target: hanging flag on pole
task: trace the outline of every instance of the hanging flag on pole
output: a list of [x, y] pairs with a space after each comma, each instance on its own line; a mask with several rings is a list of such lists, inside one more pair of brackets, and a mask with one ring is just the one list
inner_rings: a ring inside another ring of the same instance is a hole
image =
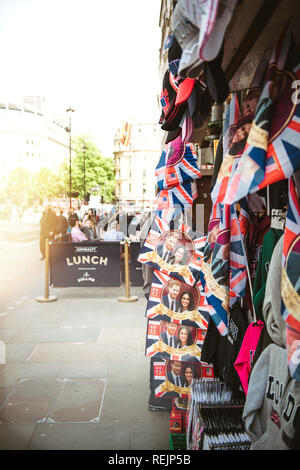
[[121, 136], [121, 143], [126, 146], [128, 145], [130, 139], [132, 124], [127, 123], [129, 122], [124, 122], [122, 123]]

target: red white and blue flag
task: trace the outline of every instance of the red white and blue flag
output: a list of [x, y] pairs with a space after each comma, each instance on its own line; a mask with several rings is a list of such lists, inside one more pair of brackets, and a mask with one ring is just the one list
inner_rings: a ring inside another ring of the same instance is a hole
[[283, 243], [282, 272], [281, 286], [282, 300], [282, 315], [287, 324], [300, 333], [300, 210], [299, 197], [296, 191], [294, 183], [292, 178], [289, 179], [289, 203], [286, 220]]
[[195, 181], [190, 181], [178, 185], [173, 187], [169, 189], [164, 189], [159, 192], [154, 202], [154, 207], [155, 211], [161, 211], [166, 210], [172, 208], [176, 208], [180, 211], [185, 210], [186, 207], [192, 207], [194, 200], [198, 197], [197, 185]]
[[201, 178], [201, 173], [197, 165], [197, 155], [193, 143], [184, 143], [180, 135], [178, 137], [166, 145], [161, 155], [157, 167], [156, 165], [155, 173], [157, 180], [157, 184], [160, 190], [171, 188], [185, 182], [196, 180]]
[[255, 192], [273, 183], [290, 177], [300, 165], [300, 81], [300, 55], [293, 40], [290, 26], [288, 26], [280, 38], [273, 52], [266, 75], [264, 86], [256, 108], [254, 120], [251, 127], [244, 152], [230, 184], [224, 202], [229, 205], [238, 201], [250, 193]]

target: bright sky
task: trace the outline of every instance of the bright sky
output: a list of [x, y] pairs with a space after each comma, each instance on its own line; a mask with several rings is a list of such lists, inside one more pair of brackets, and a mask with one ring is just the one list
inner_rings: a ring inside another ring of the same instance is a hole
[[159, 26], [160, 0], [0, 0], [0, 33], [1, 55], [0, 97], [31, 95], [41, 95], [46, 97], [47, 105], [52, 105], [55, 110], [63, 112], [70, 106], [76, 111], [72, 114], [72, 135], [79, 135], [85, 133], [90, 134], [105, 156], [112, 156], [113, 138], [116, 130], [122, 122], [134, 119], [149, 122], [158, 122], [159, 117], [156, 96], [160, 91], [158, 64], [161, 33]]

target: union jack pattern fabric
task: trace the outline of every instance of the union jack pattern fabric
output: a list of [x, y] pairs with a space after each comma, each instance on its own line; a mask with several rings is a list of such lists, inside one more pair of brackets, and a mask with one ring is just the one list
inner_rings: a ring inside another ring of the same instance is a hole
[[154, 378], [155, 396], [168, 398], [175, 397], [186, 397], [190, 394], [191, 386], [186, 377], [187, 375], [186, 370], [192, 371], [193, 379], [198, 379], [202, 377], [202, 363], [191, 364], [188, 362], [182, 362], [178, 378], [179, 384], [174, 383], [176, 378], [172, 374], [172, 363], [167, 360], [158, 360], [154, 362]]
[[168, 189], [164, 189], [159, 192], [154, 202], [154, 211], [160, 211], [172, 208], [176, 208], [181, 211], [187, 207], [191, 207], [198, 194], [196, 182], [192, 181], [193, 182], [186, 182]]
[[283, 302], [282, 303], [282, 315], [287, 324], [300, 333], [300, 207], [299, 200], [292, 177], [289, 182], [289, 203], [286, 220], [283, 243], [282, 272], [281, 289]]
[[193, 143], [184, 143], [180, 135], [177, 138], [167, 144], [164, 149], [155, 170], [155, 174], [157, 179], [157, 184], [160, 190], [164, 189], [168, 189], [183, 183], [201, 178], [201, 173], [197, 165], [197, 155]]
[[234, 145], [234, 151], [231, 155], [228, 151], [230, 148], [234, 139], [238, 121], [240, 116], [240, 108], [237, 94], [233, 93], [229, 106], [228, 106], [224, 124], [223, 139], [223, 159], [217, 178], [216, 182], [211, 192], [211, 198], [213, 203], [215, 204], [223, 201], [225, 195], [229, 180], [232, 174], [235, 159], [240, 157], [243, 149], [240, 144], [238, 150]]
[[[197, 362], [201, 360], [201, 351], [206, 333], [206, 329], [197, 328], [188, 326], [175, 324], [176, 326], [173, 345], [168, 344], [167, 341], [166, 330], [168, 329], [168, 325], [175, 322], [156, 321], [148, 319], [147, 327], [146, 348], [146, 357], [157, 357], [161, 359], [166, 359], [178, 361]], [[188, 343], [185, 347], [181, 347], [178, 338], [180, 337], [180, 333], [183, 328], [188, 332]]]
[[[200, 282], [194, 287], [190, 286], [167, 275], [159, 271], [154, 270], [153, 278], [147, 307], [147, 317], [158, 321], [162, 320], [175, 323], [179, 325], [187, 325], [207, 329], [210, 308], [206, 300], [201, 284]], [[175, 289], [176, 300], [174, 300], [173, 309], [171, 303], [172, 299], [169, 295], [171, 288]]]
[[198, 232], [193, 232], [191, 228], [180, 221], [175, 220], [170, 223], [156, 215], [138, 257], [139, 263], [146, 263], [155, 269], [178, 279], [183, 282], [192, 286], [198, 281], [200, 270], [202, 263], [203, 253], [206, 237]]
[[243, 242], [243, 237], [240, 229], [239, 222], [234, 206], [218, 204], [214, 214], [209, 223], [207, 237], [207, 242], [204, 250], [203, 261], [200, 277], [206, 296], [207, 301], [215, 310], [210, 310], [210, 314], [217, 328], [221, 335], [227, 335], [227, 315], [229, 311], [229, 307], [233, 306], [237, 298], [242, 298], [246, 295], [247, 273], [247, 260]]
[[245, 296], [247, 279], [247, 259], [244, 247], [243, 238], [248, 229], [249, 217], [247, 199], [240, 201], [240, 214], [238, 219], [235, 205], [227, 205], [222, 202], [227, 191], [229, 183], [234, 174], [235, 169], [244, 149], [250, 124], [253, 118], [254, 111], [258, 98], [259, 89], [250, 89], [244, 101], [241, 114], [237, 95], [233, 94], [232, 99], [228, 108], [224, 128], [223, 151], [223, 159], [216, 182], [211, 194], [213, 205], [208, 230], [200, 278], [206, 294], [207, 302], [214, 308], [210, 312], [212, 319], [221, 335], [227, 335], [227, 316], [229, 309], [235, 302], [237, 298]]
[[272, 55], [266, 75], [265, 83], [255, 112], [254, 120], [251, 126], [244, 153], [241, 159], [230, 184], [224, 202], [228, 205], [238, 201], [247, 195], [278, 181], [289, 178], [300, 165], [300, 147], [299, 143], [300, 121], [299, 85], [300, 73], [300, 57], [293, 40], [290, 27], [288, 27], [281, 36]]

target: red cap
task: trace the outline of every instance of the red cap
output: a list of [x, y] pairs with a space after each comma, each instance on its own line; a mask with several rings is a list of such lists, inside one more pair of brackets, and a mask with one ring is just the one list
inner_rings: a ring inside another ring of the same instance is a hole
[[175, 105], [177, 105], [181, 104], [187, 100], [191, 94], [194, 86], [195, 80], [195, 79], [186, 78], [179, 84], [176, 98]]

